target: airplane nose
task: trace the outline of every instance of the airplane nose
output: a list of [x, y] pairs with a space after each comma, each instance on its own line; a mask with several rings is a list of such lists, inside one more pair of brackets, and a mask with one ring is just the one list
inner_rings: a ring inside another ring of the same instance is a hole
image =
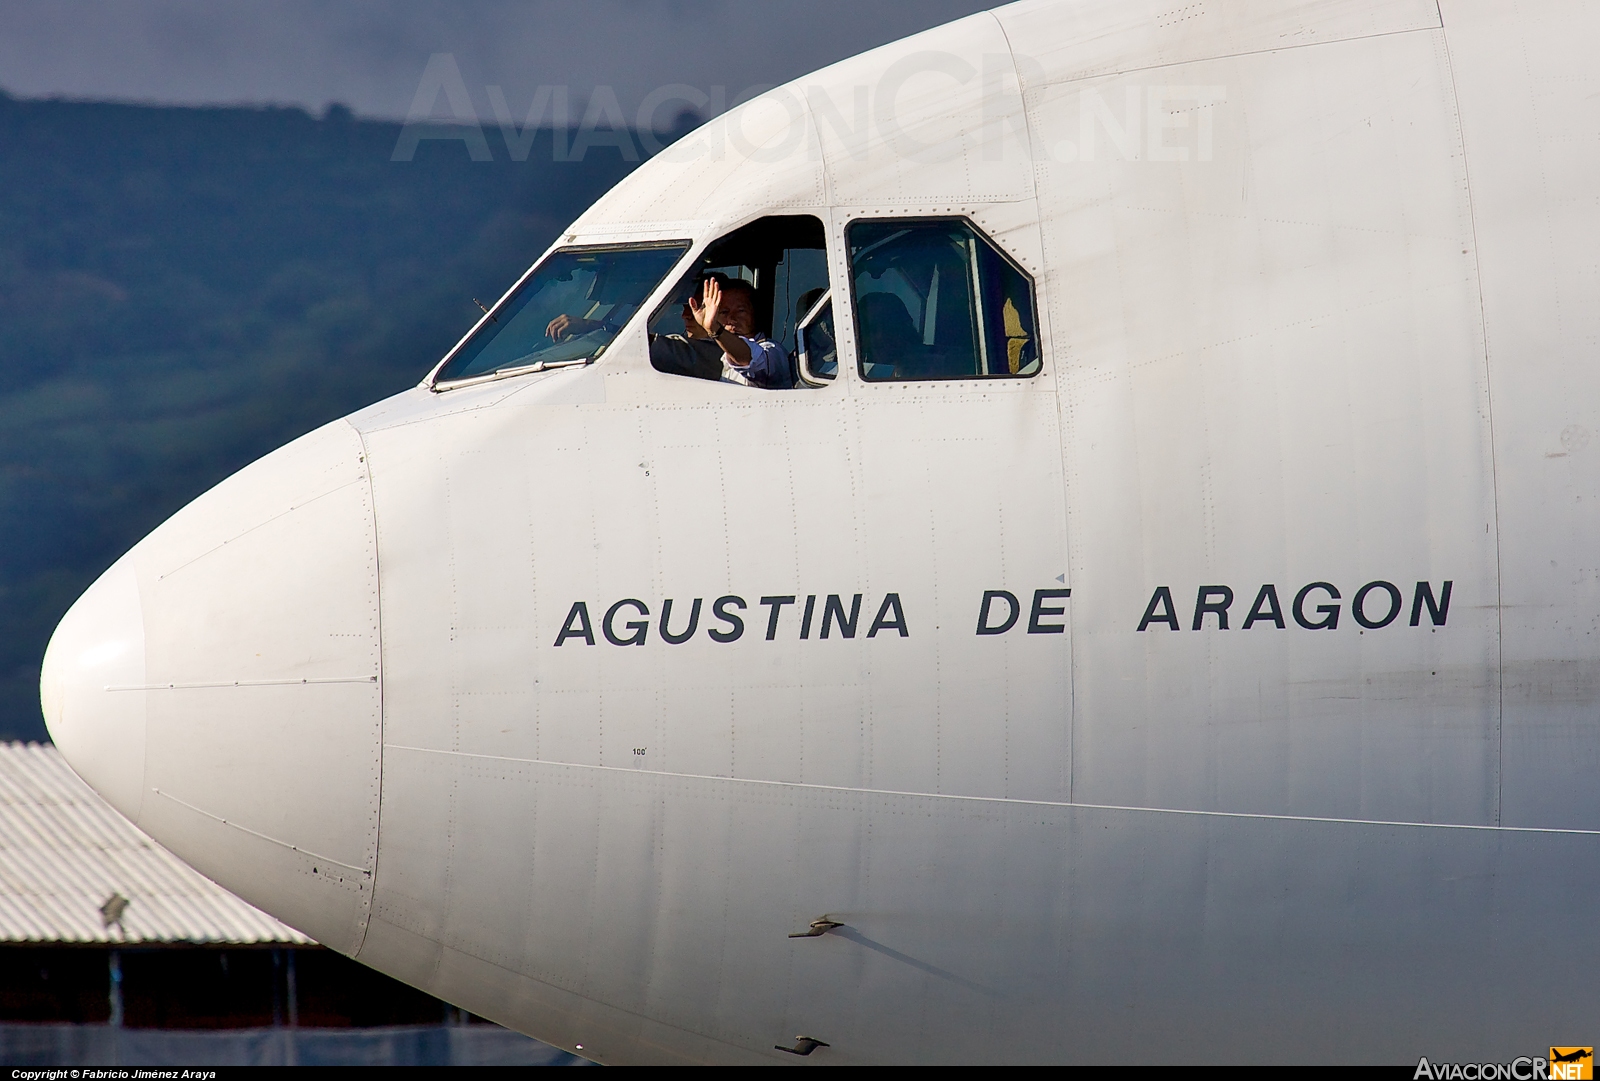
[[78, 774], [150, 835], [216, 882], [332, 948], [354, 954], [364, 934], [376, 857], [381, 741], [381, 674], [375, 520], [362, 440], [341, 420], [317, 430], [242, 470], [173, 516], [114, 565], [73, 606], [52, 637], [41, 676], [41, 701], [52, 737]]
[[144, 695], [135, 689], [145, 684], [144, 621], [137, 580], [132, 564], [126, 558], [113, 565], [71, 608], [58, 626], [47, 648], [41, 672], [41, 704], [50, 736], [79, 775], [128, 818], [138, 821], [143, 788], [146, 724]]

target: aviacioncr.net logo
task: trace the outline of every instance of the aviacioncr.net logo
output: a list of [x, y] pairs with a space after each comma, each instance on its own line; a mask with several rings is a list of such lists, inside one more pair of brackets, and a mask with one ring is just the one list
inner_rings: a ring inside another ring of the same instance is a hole
[[1593, 1081], [1593, 1046], [1553, 1046], [1548, 1049], [1548, 1056], [1523, 1056], [1505, 1063], [1431, 1063], [1425, 1056], [1420, 1058], [1412, 1080], [1425, 1079], [1432, 1081], [1569, 1081]]

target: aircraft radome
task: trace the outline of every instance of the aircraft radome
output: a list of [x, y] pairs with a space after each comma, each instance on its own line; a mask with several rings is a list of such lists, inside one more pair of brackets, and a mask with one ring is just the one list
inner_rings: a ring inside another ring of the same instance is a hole
[[[745, 103], [646, 163], [586, 212], [420, 386], [303, 436], [201, 496], [119, 560], [64, 617], [46, 655], [41, 692], [51, 734], [80, 775], [143, 829], [210, 877], [336, 950], [469, 1010], [601, 1062], [1497, 1062], [1595, 1036], [1600, 887], [1600, 138], [1600, 6], [1573, 0], [1026, 1], [865, 53]], [[789, 389], [758, 387], [708, 347], [688, 336], [683, 303], [709, 269], [723, 273], [722, 313], [742, 302], [795, 365]]]

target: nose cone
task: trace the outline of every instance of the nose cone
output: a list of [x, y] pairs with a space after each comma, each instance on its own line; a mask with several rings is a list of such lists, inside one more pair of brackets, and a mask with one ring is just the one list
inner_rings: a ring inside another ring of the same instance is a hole
[[335, 949], [354, 953], [364, 935], [377, 842], [381, 701], [375, 519], [361, 439], [342, 420], [318, 430], [251, 465], [190, 504], [129, 552], [72, 607], [52, 638], [42, 674], [41, 698], [50, 731], [68, 761], [96, 790], [174, 853], [242, 897]]
[[146, 731], [144, 622], [136, 574], [126, 558], [113, 566], [74, 604], [55, 631], [45, 655], [41, 680], [41, 702], [51, 738], [80, 775], [125, 816], [137, 821], [143, 789]]

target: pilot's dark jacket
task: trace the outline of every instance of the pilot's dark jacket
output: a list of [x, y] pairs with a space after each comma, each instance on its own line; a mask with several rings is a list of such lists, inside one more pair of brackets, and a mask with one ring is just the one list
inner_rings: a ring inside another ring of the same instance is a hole
[[751, 352], [751, 363], [745, 367], [734, 367], [725, 361], [723, 350], [711, 339], [690, 339], [680, 335], [653, 335], [650, 340], [650, 358], [653, 367], [663, 372], [713, 380], [724, 379], [770, 389], [790, 386], [788, 361], [781, 347], [759, 332], [755, 337], [743, 338]]

